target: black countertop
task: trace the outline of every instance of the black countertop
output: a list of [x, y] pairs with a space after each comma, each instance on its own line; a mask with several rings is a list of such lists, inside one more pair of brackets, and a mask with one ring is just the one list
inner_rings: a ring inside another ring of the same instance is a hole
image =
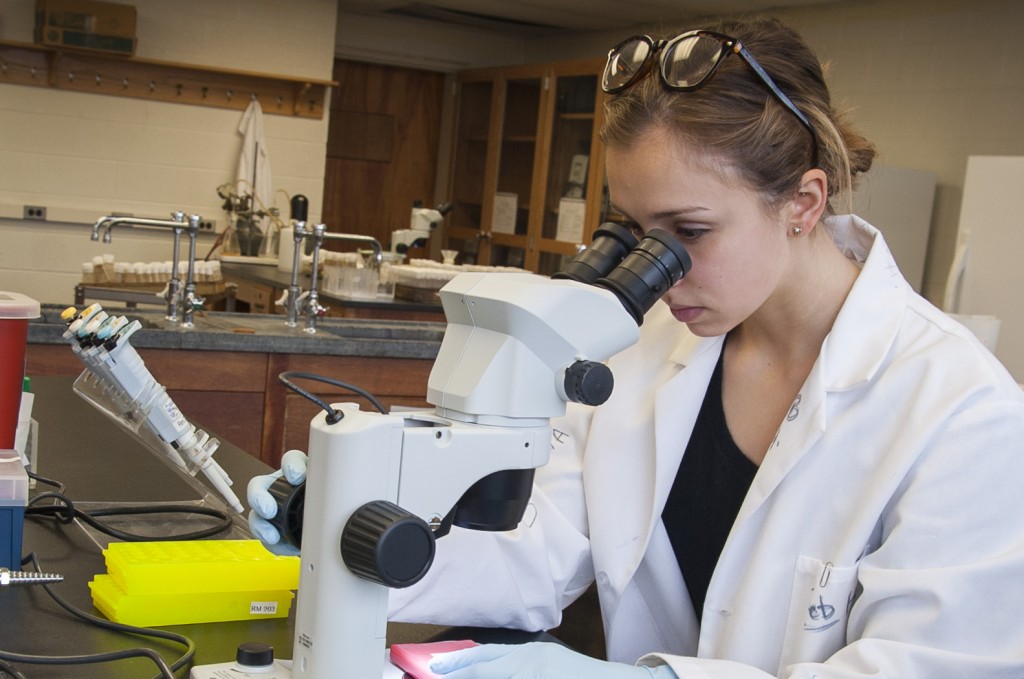
[[[318, 320], [316, 333], [308, 333], [303, 318], [296, 327], [288, 327], [284, 316], [279, 315], [218, 312], [197, 312], [192, 329], [165, 320], [163, 311], [131, 309], [104, 305], [104, 309], [112, 315], [121, 315], [140, 320], [143, 327], [132, 336], [132, 344], [139, 348], [151, 348], [323, 355], [434, 359], [444, 332], [445, 324], [440, 322], [351, 319], [327, 317]], [[29, 323], [28, 342], [35, 344], [66, 344], [62, 335], [66, 326], [59, 316], [66, 307], [55, 305], [43, 305], [41, 317]]]

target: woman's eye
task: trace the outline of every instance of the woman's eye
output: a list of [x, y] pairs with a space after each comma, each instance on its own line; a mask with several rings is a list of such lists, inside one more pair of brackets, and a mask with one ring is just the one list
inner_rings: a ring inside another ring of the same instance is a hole
[[693, 228], [685, 226], [677, 226], [674, 231], [677, 238], [683, 241], [687, 241], [691, 242], [699, 239], [707, 233], [707, 229], [699, 228]]

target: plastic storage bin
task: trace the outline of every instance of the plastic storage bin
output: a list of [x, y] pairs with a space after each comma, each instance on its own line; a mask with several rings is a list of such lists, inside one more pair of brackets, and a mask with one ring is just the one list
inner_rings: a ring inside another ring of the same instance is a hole
[[13, 450], [0, 451], [0, 567], [21, 571], [22, 542], [24, 515], [28, 494], [28, 477], [19, 455]]

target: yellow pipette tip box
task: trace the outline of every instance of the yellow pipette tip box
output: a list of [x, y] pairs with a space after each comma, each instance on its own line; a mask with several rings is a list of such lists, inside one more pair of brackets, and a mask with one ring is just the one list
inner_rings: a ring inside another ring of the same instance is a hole
[[109, 618], [117, 622], [146, 626], [286, 617], [299, 579], [299, 557], [273, 555], [258, 540], [199, 540], [153, 542], [111, 543], [104, 552], [108, 574], [96, 576], [90, 584], [94, 605]]
[[287, 617], [294, 595], [290, 590], [267, 591], [244, 591], [161, 594], [128, 594], [109, 575], [98, 575], [89, 583], [94, 606], [109, 619], [119, 623], [143, 627], [279, 618]]
[[153, 594], [295, 589], [299, 586], [299, 557], [273, 555], [257, 540], [197, 540], [190, 541], [126, 542], [111, 543], [104, 552], [108, 572], [127, 593], [134, 594]]

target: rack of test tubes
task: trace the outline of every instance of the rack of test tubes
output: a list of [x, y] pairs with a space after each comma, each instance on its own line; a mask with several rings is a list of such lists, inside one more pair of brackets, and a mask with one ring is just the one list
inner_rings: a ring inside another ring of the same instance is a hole
[[[231, 486], [232, 480], [212, 457], [221, 443], [190, 422], [180, 411], [161, 384], [155, 379], [130, 341], [133, 334], [141, 328], [140, 321], [107, 314], [98, 303], [79, 311], [71, 306], [61, 315], [67, 326], [64, 337], [86, 368], [74, 383], [74, 390], [122, 428], [135, 436], [200, 493], [203, 499], [219, 509], [229, 505], [239, 527], [244, 528], [244, 520], [240, 518], [243, 508]], [[217, 493], [215, 495], [196, 477], [201, 471]]]

